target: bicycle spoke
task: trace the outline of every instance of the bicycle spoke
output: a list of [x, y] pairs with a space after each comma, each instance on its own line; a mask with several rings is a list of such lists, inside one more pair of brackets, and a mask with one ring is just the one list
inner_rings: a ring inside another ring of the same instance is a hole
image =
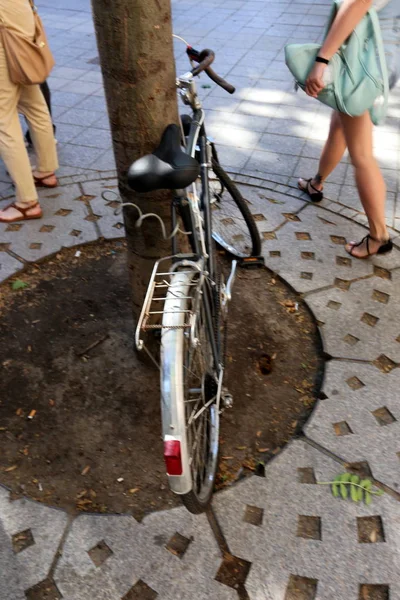
[[191, 422], [198, 418], [209, 406], [215, 402], [216, 398], [216, 396], [215, 396], [209, 400], [194, 416], [194, 417], [190, 419], [190, 421], [189, 426], [191, 423]]

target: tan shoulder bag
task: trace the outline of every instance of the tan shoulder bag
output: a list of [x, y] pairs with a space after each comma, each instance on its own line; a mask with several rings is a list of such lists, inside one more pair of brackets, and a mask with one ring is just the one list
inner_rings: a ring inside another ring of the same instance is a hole
[[26, 37], [8, 28], [0, 16], [0, 39], [3, 45], [6, 57], [10, 78], [14, 84], [27, 85], [31, 85], [43, 83], [46, 80], [55, 64], [54, 58], [48, 44], [47, 39], [42, 21], [32, 0], [28, 0], [31, 6], [34, 14], [35, 26], [35, 33], [33, 41]]

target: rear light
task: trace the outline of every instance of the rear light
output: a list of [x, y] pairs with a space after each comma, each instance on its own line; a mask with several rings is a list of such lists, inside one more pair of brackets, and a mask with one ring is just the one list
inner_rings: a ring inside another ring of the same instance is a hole
[[180, 441], [174, 440], [164, 441], [164, 457], [168, 476], [169, 475], [182, 475], [182, 473], [181, 446]]

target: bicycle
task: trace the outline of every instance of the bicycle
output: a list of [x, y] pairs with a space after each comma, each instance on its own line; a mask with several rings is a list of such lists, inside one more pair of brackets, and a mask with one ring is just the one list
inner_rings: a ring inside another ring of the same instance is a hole
[[[144, 338], [150, 332], [161, 331], [160, 371], [161, 382], [162, 430], [167, 477], [170, 489], [181, 497], [188, 510], [196, 514], [206, 510], [212, 498], [218, 463], [219, 418], [221, 409], [232, 406], [233, 399], [223, 384], [227, 310], [235, 277], [237, 260], [233, 260], [229, 277], [226, 283], [218, 263], [215, 242], [239, 258], [260, 255], [261, 243], [257, 228], [246, 202], [235, 185], [220, 165], [214, 143], [206, 137], [205, 116], [193, 79], [203, 71], [216, 83], [232, 94], [236, 90], [209, 68], [216, 56], [212, 50], [196, 51], [187, 44], [187, 52], [193, 69], [176, 80], [183, 102], [192, 108], [192, 115], [183, 115], [180, 126], [171, 123], [165, 130], [158, 148], [153, 153], [134, 162], [128, 172], [128, 184], [136, 192], [149, 192], [161, 189], [174, 190], [172, 206], [171, 256], [161, 259], [155, 264], [137, 327], [135, 341], [138, 350], [148, 350]], [[189, 239], [191, 254], [179, 253], [176, 235], [179, 229], [178, 214]]]

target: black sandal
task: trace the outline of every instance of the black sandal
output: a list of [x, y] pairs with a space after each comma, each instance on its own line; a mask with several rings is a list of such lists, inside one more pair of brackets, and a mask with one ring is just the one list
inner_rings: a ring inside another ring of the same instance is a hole
[[[393, 243], [391, 239], [386, 240], [382, 241], [372, 237], [369, 233], [361, 241], [357, 243], [351, 244], [351, 249], [346, 251], [353, 257], [361, 259], [365, 259], [371, 256], [378, 255], [386, 254], [392, 251], [393, 247]], [[368, 255], [360, 257], [353, 255], [353, 249], [362, 245], [365, 241]], [[369, 247], [369, 241], [370, 239], [376, 242], [382, 243], [376, 252], [371, 253]]]
[[[308, 179], [310, 180], [306, 180], [302, 179], [307, 183], [307, 186], [303, 188], [300, 184], [300, 180], [299, 179], [298, 185], [299, 189], [308, 195], [312, 202], [319, 202], [323, 200], [323, 193], [321, 190], [317, 190], [312, 184], [312, 178]], [[314, 191], [315, 192], [310, 192], [309, 187], [311, 187]]]

